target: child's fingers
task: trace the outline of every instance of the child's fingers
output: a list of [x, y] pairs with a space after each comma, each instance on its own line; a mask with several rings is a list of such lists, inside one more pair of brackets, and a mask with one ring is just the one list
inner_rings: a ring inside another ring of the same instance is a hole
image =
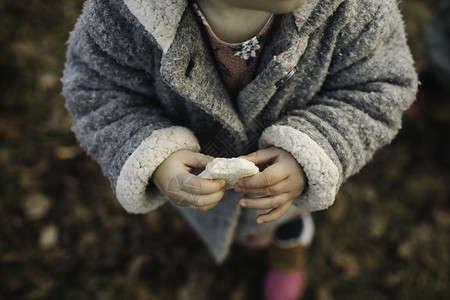
[[206, 195], [196, 195], [195, 200], [188, 205], [191, 208], [195, 210], [202, 211], [206, 211], [218, 205], [220, 201], [223, 197], [225, 192], [225, 188], [224, 190], [220, 190], [214, 193]]
[[188, 206], [194, 209], [204, 211], [214, 207], [222, 198], [225, 192], [225, 180], [206, 180], [186, 172], [185, 173], [181, 173], [173, 177], [170, 181], [168, 187], [168, 197], [176, 204], [182, 206]]
[[282, 194], [290, 190], [292, 186], [286, 178], [278, 183], [269, 186], [248, 188], [249, 187], [243, 186], [238, 185], [235, 189], [236, 192], [258, 196], [273, 196], [277, 195]]
[[204, 169], [209, 162], [214, 159], [214, 157], [200, 153], [192, 152], [190, 152], [189, 155], [186, 155], [184, 163], [188, 166], [194, 169]]
[[192, 194], [181, 189], [173, 190], [169, 191], [168, 195], [171, 200], [177, 205], [182, 206], [187, 206], [193, 209], [201, 211], [205, 211], [214, 207], [218, 204], [223, 197], [224, 193], [225, 193], [225, 189], [216, 191], [216, 192], [206, 195], [200, 195]]
[[282, 181], [290, 175], [286, 173], [279, 166], [278, 164], [273, 164], [266, 168], [263, 172], [256, 174], [252, 176], [242, 178], [236, 183], [235, 187], [235, 191], [243, 193], [250, 193], [245, 191], [253, 189], [262, 188], [274, 185]]
[[217, 191], [221, 190], [225, 190], [226, 185], [226, 181], [223, 179], [204, 179], [197, 176], [195, 177], [200, 180], [200, 182], [201, 188], [196, 191], [192, 191], [192, 193], [196, 193], [200, 195], [206, 195], [217, 192]]
[[276, 159], [280, 152], [276, 150], [279, 149], [275, 147], [271, 147], [269, 148], [263, 149], [249, 154], [245, 156], [241, 156], [241, 158], [244, 158], [252, 162], [257, 165], [262, 164], [266, 164], [271, 162]]
[[285, 214], [292, 204], [292, 201], [290, 201], [275, 209], [273, 209], [269, 212], [268, 213], [259, 215], [256, 219], [256, 221], [258, 224], [271, 222], [276, 220], [280, 218], [281, 216]]
[[183, 175], [181, 177], [186, 179], [182, 182], [181, 181], [180, 189], [189, 193], [196, 195], [207, 195], [218, 191], [225, 188], [226, 184], [225, 180], [221, 179], [213, 179], [215, 180], [205, 179], [201, 178], [192, 174], [188, 174], [188, 176]]
[[285, 193], [274, 196], [265, 197], [257, 198], [243, 198], [239, 200], [239, 203], [241, 207], [243, 207], [251, 209], [261, 210], [274, 209], [281, 207], [289, 200], [289, 194]]

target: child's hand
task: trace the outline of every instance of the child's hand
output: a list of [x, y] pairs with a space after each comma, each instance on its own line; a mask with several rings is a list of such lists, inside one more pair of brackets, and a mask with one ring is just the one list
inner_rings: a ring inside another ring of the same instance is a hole
[[225, 192], [225, 181], [221, 179], [213, 180], [209, 180], [203, 179], [190, 173], [194, 169], [203, 169], [206, 164], [214, 158], [198, 153], [185, 150], [180, 150], [170, 155], [155, 171], [151, 180], [163, 194], [168, 196], [175, 204], [182, 206], [188, 206], [195, 210], [206, 211], [216, 206], [222, 198]]
[[270, 163], [270, 165], [262, 172], [252, 176], [240, 179], [236, 184], [234, 188], [236, 192], [264, 197], [256, 198], [242, 198], [239, 203], [242, 207], [261, 210], [268, 209], [272, 209], [268, 213], [257, 216], [257, 223], [271, 222], [281, 217], [287, 211], [294, 201], [304, 190], [307, 181], [306, 176], [301, 166], [290, 153], [280, 148], [274, 147], [266, 148], [242, 157], [258, 165]]

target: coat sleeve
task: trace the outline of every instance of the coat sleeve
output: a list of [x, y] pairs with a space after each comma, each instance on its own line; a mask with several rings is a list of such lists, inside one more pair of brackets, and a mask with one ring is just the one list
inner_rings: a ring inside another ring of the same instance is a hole
[[67, 57], [63, 78], [63, 93], [66, 99], [66, 106], [73, 118], [73, 130], [82, 147], [98, 162], [109, 179], [119, 201], [129, 213], [144, 213], [152, 210], [169, 200], [162, 196], [156, 188], [148, 188], [148, 182], [154, 171], [171, 153], [183, 149], [199, 151], [200, 147], [195, 135], [188, 129], [177, 125], [164, 116], [164, 112], [158, 102], [153, 87], [153, 79], [150, 71], [153, 66], [150, 37], [143, 36], [143, 30], [138, 28], [123, 16], [123, 8], [113, 7], [112, 2], [89, 0], [85, 5], [82, 13], [69, 39]]
[[338, 34], [335, 47], [330, 58], [328, 73], [320, 89], [307, 106], [299, 104], [291, 109], [277, 122], [264, 131], [260, 140], [260, 147], [274, 145], [289, 151], [297, 160], [303, 168], [307, 176], [308, 186], [294, 204], [300, 207], [311, 211], [324, 209], [333, 204], [337, 192], [343, 181], [360, 170], [371, 158], [376, 150], [387, 144], [393, 139], [400, 128], [402, 115], [415, 98], [417, 86], [417, 77], [406, 41], [402, 19], [395, 1], [359, 1], [354, 11], [347, 14], [347, 19]]

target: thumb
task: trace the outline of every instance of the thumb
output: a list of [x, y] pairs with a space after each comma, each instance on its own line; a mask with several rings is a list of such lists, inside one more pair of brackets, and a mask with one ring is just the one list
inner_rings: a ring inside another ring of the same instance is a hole
[[200, 153], [194, 152], [191, 153], [193, 154], [189, 156], [186, 161], [186, 165], [192, 168], [197, 169], [204, 169], [209, 162], [214, 159], [214, 157]]
[[279, 148], [273, 147], [269, 147], [271, 148], [262, 149], [255, 152], [249, 154], [245, 156], [242, 156], [239, 158], [243, 158], [248, 160], [252, 162], [256, 165], [266, 164], [272, 162], [278, 157], [279, 153], [277, 150]]

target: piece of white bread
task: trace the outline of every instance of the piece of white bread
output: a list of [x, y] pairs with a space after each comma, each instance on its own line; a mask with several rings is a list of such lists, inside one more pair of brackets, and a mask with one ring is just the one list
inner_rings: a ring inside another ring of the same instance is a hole
[[197, 176], [206, 179], [214, 179], [221, 178], [226, 181], [226, 188], [229, 189], [233, 188], [236, 182], [241, 178], [253, 175], [259, 173], [259, 169], [254, 163], [247, 160], [243, 158], [216, 158], [209, 162], [206, 166], [204, 171]]

